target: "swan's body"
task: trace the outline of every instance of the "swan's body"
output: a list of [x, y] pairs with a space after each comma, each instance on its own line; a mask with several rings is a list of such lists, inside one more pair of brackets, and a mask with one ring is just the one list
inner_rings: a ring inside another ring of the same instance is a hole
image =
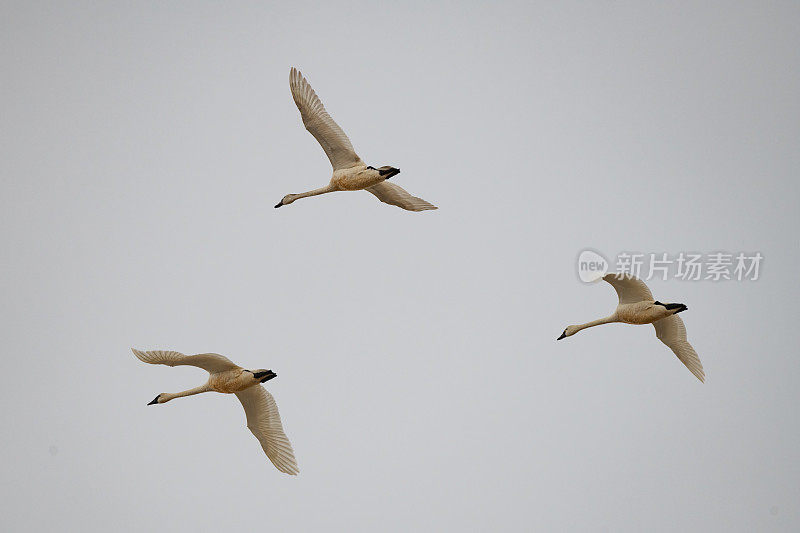
[[209, 372], [209, 379], [204, 385], [176, 393], [161, 393], [147, 405], [161, 404], [177, 398], [208, 392], [230, 393], [235, 394], [242, 404], [246, 414], [247, 426], [260, 442], [265, 453], [279, 471], [295, 476], [299, 471], [291, 445], [283, 430], [278, 409], [273, 397], [260, 384], [277, 376], [270, 370], [261, 369], [252, 371], [243, 369], [222, 355], [210, 353], [187, 356], [176, 351], [143, 351], [132, 349], [137, 358], [146, 363], [173, 366], [187, 365], [199, 367]]
[[618, 307], [610, 316], [580, 325], [571, 325], [566, 328], [558, 340], [571, 336], [584, 329], [598, 325], [617, 322], [632, 324], [654, 324], [656, 336], [674, 352], [679, 359], [700, 381], [704, 382], [704, 370], [697, 354], [687, 339], [685, 326], [682, 320], [677, 314], [688, 309], [684, 304], [674, 303], [665, 304], [655, 300], [646, 284], [634, 276], [619, 274], [608, 274], [601, 278], [611, 284], [617, 292], [619, 299]]
[[355, 152], [349, 138], [327, 112], [314, 91], [300, 72], [293, 67], [290, 72], [290, 86], [293, 98], [300, 112], [305, 127], [319, 142], [332, 164], [333, 174], [329, 184], [324, 187], [297, 194], [286, 195], [275, 207], [279, 207], [290, 204], [298, 199], [338, 191], [366, 190], [383, 202], [413, 211], [419, 211], [437, 209], [434, 205], [410, 194], [402, 188], [386, 181], [401, 171], [388, 165], [378, 168], [367, 166]]

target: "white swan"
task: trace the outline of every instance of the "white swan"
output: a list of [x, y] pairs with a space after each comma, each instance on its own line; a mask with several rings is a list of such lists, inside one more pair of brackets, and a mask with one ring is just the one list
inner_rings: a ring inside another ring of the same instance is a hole
[[210, 353], [187, 356], [176, 351], [142, 351], [132, 348], [133, 353], [143, 362], [171, 366], [189, 365], [198, 367], [208, 371], [210, 375], [206, 384], [192, 389], [176, 393], [161, 393], [147, 405], [162, 404], [176, 398], [212, 391], [235, 394], [243, 405], [246, 414], [247, 426], [259, 441], [267, 456], [279, 471], [295, 476], [299, 471], [291, 445], [283, 430], [277, 406], [274, 397], [259, 384], [277, 376], [270, 370], [260, 369], [254, 371], [243, 369], [222, 355]]
[[412, 211], [420, 211], [437, 209], [437, 207], [422, 199], [412, 195], [402, 188], [386, 181], [400, 172], [397, 168], [386, 166], [376, 168], [366, 165], [355, 152], [351, 142], [343, 131], [330, 116], [310, 85], [298, 70], [291, 68], [290, 75], [290, 86], [293, 98], [299, 110], [306, 129], [317, 139], [331, 162], [333, 169], [333, 176], [327, 186], [297, 194], [288, 194], [275, 206], [276, 208], [290, 204], [298, 199], [338, 191], [365, 190], [376, 196], [380, 201]]
[[601, 278], [613, 286], [619, 296], [619, 303], [613, 315], [583, 324], [568, 326], [557, 340], [571, 336], [586, 328], [602, 324], [617, 322], [632, 324], [654, 324], [657, 338], [669, 347], [686, 367], [703, 383], [705, 377], [703, 367], [697, 354], [687, 340], [686, 330], [683, 322], [677, 314], [688, 309], [686, 305], [677, 303], [662, 303], [654, 300], [650, 290], [642, 280], [628, 274], [608, 274]]

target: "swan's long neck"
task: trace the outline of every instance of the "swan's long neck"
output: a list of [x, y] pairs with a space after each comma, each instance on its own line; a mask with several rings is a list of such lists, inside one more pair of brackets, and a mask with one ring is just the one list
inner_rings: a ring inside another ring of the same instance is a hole
[[617, 317], [615, 312], [615, 314], [603, 318], [588, 322], [584, 324], [576, 325], [576, 329], [575, 333], [584, 329], [595, 326], [610, 323], [616, 322], [618, 321]]
[[204, 385], [190, 389], [185, 391], [174, 393], [167, 393], [163, 394], [168, 398], [166, 401], [181, 397], [189, 396], [211, 391], [211, 389], [208, 384], [204, 384]]
[[314, 196], [336, 191], [337, 189], [332, 184], [328, 184], [327, 186], [305, 192], [296, 194], [295, 200], [298, 199], [307, 197]]

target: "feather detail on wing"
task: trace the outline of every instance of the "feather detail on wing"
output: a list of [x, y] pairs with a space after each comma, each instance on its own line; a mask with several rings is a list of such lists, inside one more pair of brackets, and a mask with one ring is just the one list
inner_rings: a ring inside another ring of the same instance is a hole
[[401, 187], [389, 182], [385, 181], [369, 187], [365, 189], [374, 195], [382, 202], [400, 207], [407, 210], [414, 211], [434, 210], [439, 208], [420, 198], [413, 196]]
[[612, 285], [617, 293], [620, 304], [625, 304], [636, 303], [642, 301], [652, 301], [653, 297], [651, 292], [645, 283], [637, 277], [627, 274], [606, 274], [602, 279]]
[[299, 110], [306, 129], [316, 138], [328, 157], [334, 170], [350, 168], [363, 163], [355, 151], [348, 137], [337, 123], [333, 120], [308, 82], [297, 69], [292, 68], [290, 72], [290, 87], [293, 98]]
[[695, 350], [687, 340], [687, 335], [685, 326], [681, 318], [676, 315], [668, 316], [653, 323], [657, 337], [660, 340], [672, 350], [683, 364], [703, 383], [705, 376], [702, 364]]
[[247, 419], [247, 426], [258, 440], [267, 456], [279, 471], [292, 475], [298, 475], [299, 469], [290, 442], [284, 432], [276, 403], [272, 395], [260, 385], [255, 385], [242, 391], [235, 393], [244, 408]]
[[188, 356], [176, 351], [143, 351], [131, 348], [135, 356], [143, 362], [151, 364], [161, 364], [174, 367], [185, 365], [199, 367], [211, 373], [216, 373], [239, 368], [240, 367], [222, 355], [211, 353], [192, 355]]

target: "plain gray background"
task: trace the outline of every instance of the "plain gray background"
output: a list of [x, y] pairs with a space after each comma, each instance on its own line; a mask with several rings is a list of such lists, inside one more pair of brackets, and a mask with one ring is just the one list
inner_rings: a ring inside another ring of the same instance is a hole
[[[371, 4], [294, 2], [278, 5], [186, 2], [74, 3], [3, 2], [0, 9], [2, 225], [3, 449], [0, 522], [5, 530], [180, 531], [251, 529], [278, 531], [796, 531], [800, 526], [797, 305], [800, 104], [800, 9], [796, 2], [568, 2]], [[765, 258], [759, 282], [651, 282], [655, 297], [690, 305], [683, 317], [709, 377], [702, 386], [656, 338], [651, 327], [604, 326], [555, 343], [564, 326], [608, 315], [617, 301], [611, 286], [579, 283], [574, 260], [586, 246], [605, 252], [760, 251]], [[244, 366], [273, 368], [280, 377], [269, 382], [301, 466], [297, 479], [276, 472], [250, 433], [237, 399], [211, 393], [147, 408], [156, 393], [195, 387], [207, 378], [203, 370], [143, 365], [128, 348], [223, 353]], [[283, 195], [321, 186], [329, 180], [330, 166], [317, 142], [304, 130], [287, 85], [291, 65], [302, 70], [367, 164], [399, 166], [398, 184], [441, 207], [437, 212], [411, 213], [380, 203], [368, 193], [337, 193], [272, 209]]]

